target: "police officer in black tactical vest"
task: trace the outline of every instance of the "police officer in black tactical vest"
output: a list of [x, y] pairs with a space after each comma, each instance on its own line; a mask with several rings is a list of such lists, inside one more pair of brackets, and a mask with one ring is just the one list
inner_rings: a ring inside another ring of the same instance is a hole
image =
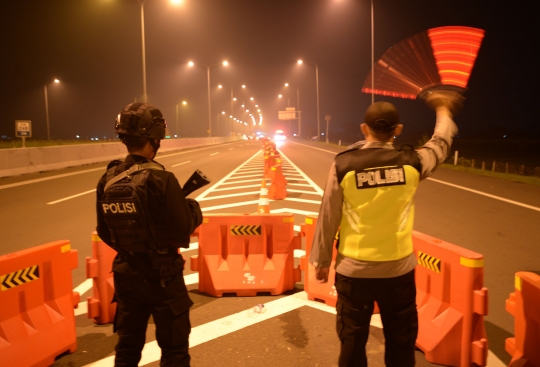
[[173, 173], [165, 171], [164, 167], [153, 160], [165, 135], [166, 122], [158, 108], [146, 103], [133, 103], [126, 106], [117, 117], [115, 131], [129, 153], [124, 161], [116, 160], [109, 163], [107, 170], [97, 185], [97, 232], [101, 239], [118, 252], [112, 267], [114, 273], [115, 297], [117, 308], [114, 329], [119, 338], [116, 347], [115, 366], [137, 366], [145, 343], [146, 328], [151, 314], [156, 327], [156, 339], [162, 351], [160, 366], [190, 366], [190, 357], [188, 352], [190, 328], [189, 309], [193, 303], [189, 297], [183, 278], [184, 259], [178, 253], [178, 247], [189, 248], [190, 236], [203, 220], [199, 205], [195, 200], [186, 198], [178, 181]]

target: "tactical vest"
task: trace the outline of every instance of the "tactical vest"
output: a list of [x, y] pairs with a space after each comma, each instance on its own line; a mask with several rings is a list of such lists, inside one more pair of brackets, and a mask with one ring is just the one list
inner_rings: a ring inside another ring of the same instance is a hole
[[156, 229], [147, 216], [148, 208], [146, 185], [151, 170], [163, 170], [163, 167], [155, 163], [146, 163], [132, 165], [128, 170], [116, 175], [116, 165], [107, 169], [107, 181], [100, 202], [101, 210], [115, 248], [121, 251], [136, 253], [152, 251], [158, 251]]
[[339, 183], [343, 190], [342, 220], [340, 226], [340, 236], [339, 252], [349, 258], [366, 261], [390, 261], [404, 258], [413, 252], [412, 233], [414, 217], [414, 197], [420, 178], [420, 163], [415, 151], [401, 151], [379, 148], [367, 148], [346, 153], [336, 158], [336, 167]]

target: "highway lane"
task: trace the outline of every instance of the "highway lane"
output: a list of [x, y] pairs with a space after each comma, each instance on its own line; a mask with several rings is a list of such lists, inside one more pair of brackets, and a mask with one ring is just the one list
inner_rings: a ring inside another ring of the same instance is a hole
[[[511, 334], [514, 320], [504, 310], [504, 301], [513, 289], [513, 273], [518, 270], [539, 271], [540, 242], [535, 226], [540, 220], [540, 211], [485, 196], [432, 180], [428, 180], [420, 186], [417, 196], [415, 229], [455, 244], [485, 254], [485, 285], [489, 288], [490, 314], [485, 318], [491, 348], [503, 361], [508, 358], [504, 351], [504, 338]], [[84, 258], [90, 254], [90, 233], [95, 226], [94, 193], [89, 193], [51, 205], [47, 203], [92, 190], [103, 171], [104, 163], [45, 173], [0, 180], [0, 219], [5, 240], [0, 252], [2, 254], [54, 240], [66, 238], [71, 240], [74, 248], [79, 250], [79, 268], [74, 271], [74, 286], [84, 281]], [[224, 179], [216, 189], [225, 189], [229, 183], [250, 179], [238, 177], [242, 168], [256, 169], [257, 155], [261, 145], [257, 142], [242, 142], [160, 155], [157, 160], [175, 173], [182, 183], [196, 167], [213, 178], [213, 185]], [[290, 141], [280, 148], [286, 158], [284, 165], [291, 161], [290, 171], [298, 169], [312, 181], [305, 188], [312, 193], [296, 193], [289, 198], [308, 201], [288, 200], [270, 203], [273, 211], [289, 210], [297, 213], [296, 225], [304, 221], [301, 213], [318, 211], [318, 205], [308, 202], [317, 200], [316, 187], [324, 188], [328, 170], [335, 154], [342, 149], [321, 144]], [[507, 181], [441, 169], [432, 178], [526, 204], [534, 208], [540, 208], [540, 189], [535, 186], [511, 183]], [[195, 284], [189, 287], [196, 302], [192, 324], [199, 325], [248, 308], [254, 301], [240, 297], [214, 299], [197, 293]], [[218, 206], [257, 200], [257, 181], [255, 187], [245, 188], [245, 195], [207, 200], [213, 197], [241, 194], [242, 190], [232, 191], [217, 191], [209, 193], [201, 201], [202, 209], [214, 207], [210, 212], [255, 212], [256, 204], [220, 208]], [[95, 335], [96, 328], [102, 332], [103, 327], [96, 327], [82, 315], [77, 317], [78, 332], [82, 336], [81, 345], [88, 349], [94, 344], [86, 342], [90, 335]], [[292, 321], [289, 311], [284, 322], [299, 328], [305, 318], [327, 319], [302, 307]], [[5, 186], [79, 171], [86, 172], [26, 185], [3, 188]], [[192, 349], [200, 362], [208, 360], [198, 354], [218, 342], [208, 341]], [[115, 341], [109, 329], [105, 334], [109, 354]], [[94, 361], [107, 354], [102, 350], [96, 354], [94, 349], [88, 362]], [[257, 333], [250, 327], [242, 332], [249, 341]], [[301, 328], [314, 341], [313, 326]], [[325, 337], [325, 341], [333, 345], [333, 334]], [[228, 338], [220, 339], [230, 346], [235, 344]], [[72, 360], [73, 356], [65, 356], [58, 363]], [[191, 196], [202, 196], [203, 188]], [[187, 257], [197, 252], [193, 250], [185, 253]], [[261, 302], [267, 302], [276, 297], [268, 297]], [[273, 318], [262, 323], [276, 322]], [[302, 175], [297, 176], [301, 185]], [[150, 334], [146, 340], [154, 340]], [[253, 345], [254, 351], [261, 347]], [[297, 346], [300, 354], [303, 349]], [[229, 358], [219, 354], [220, 358]]]
[[[74, 284], [78, 284], [85, 280], [84, 260], [87, 256], [91, 256], [90, 235], [95, 228], [95, 192], [93, 192], [100, 177], [105, 172], [106, 162], [86, 166], [53, 171], [42, 174], [33, 174], [15, 177], [0, 181], [0, 220], [4, 241], [0, 250], [0, 254], [5, 254], [56, 240], [67, 239], [71, 241], [72, 247], [79, 251], [79, 268], [73, 272]], [[157, 160], [176, 175], [182, 185], [196, 168], [208, 173], [214, 182], [220, 179], [245, 160], [244, 155], [254, 153], [260, 149], [258, 142], [239, 142], [176, 152], [170, 152], [158, 155]], [[47, 204], [86, 192], [86, 194], [53, 204]]]

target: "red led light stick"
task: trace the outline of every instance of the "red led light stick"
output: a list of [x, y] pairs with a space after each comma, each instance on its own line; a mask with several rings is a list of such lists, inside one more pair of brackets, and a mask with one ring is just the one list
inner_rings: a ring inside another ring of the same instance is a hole
[[[430, 29], [414, 35], [393, 46], [381, 57], [367, 76], [362, 89], [364, 93], [374, 93], [380, 95], [411, 99], [422, 98], [429, 90], [438, 89], [446, 89], [464, 93], [484, 35], [484, 30], [475, 28], [459, 26], [448, 26]], [[374, 89], [371, 88], [372, 70], [374, 74]]]

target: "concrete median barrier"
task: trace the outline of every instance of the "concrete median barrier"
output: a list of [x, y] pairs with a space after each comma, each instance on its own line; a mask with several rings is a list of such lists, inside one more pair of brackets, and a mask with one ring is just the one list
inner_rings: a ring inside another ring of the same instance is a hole
[[[0, 149], [0, 177], [5, 177], [47, 171], [69, 167], [108, 161], [125, 157], [126, 153], [125, 146], [117, 141], [113, 143], [96, 143], [29, 148]], [[241, 140], [243, 138], [235, 136], [235, 137], [190, 138], [188, 139], [162, 139], [160, 153], [176, 150], [203, 146], [219, 144]]]

